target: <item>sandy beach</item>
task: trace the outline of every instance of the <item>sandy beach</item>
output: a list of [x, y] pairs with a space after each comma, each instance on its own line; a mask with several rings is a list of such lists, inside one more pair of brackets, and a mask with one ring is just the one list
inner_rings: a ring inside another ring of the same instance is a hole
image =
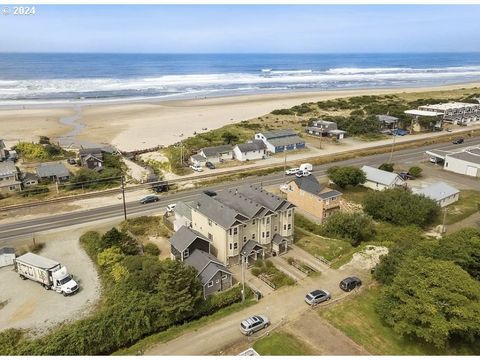
[[[266, 114], [275, 109], [291, 107], [302, 103], [350, 96], [437, 91], [445, 91], [457, 89], [479, 87], [480, 83], [473, 83], [424, 88], [403, 88], [356, 90], [313, 92], [302, 92], [275, 94], [249, 95], [188, 100], [163, 101], [153, 100], [140, 103], [135, 102], [122, 104], [117, 103], [97, 105], [82, 105], [80, 121], [84, 126], [77, 137], [81, 140], [101, 144], [111, 144], [125, 151], [154, 147], [158, 145], [166, 146], [199, 132], [204, 128], [208, 130]], [[60, 123], [61, 119], [75, 113], [71, 107], [9, 110], [0, 110], [0, 125], [2, 130], [0, 134], [7, 142], [20, 140], [35, 141], [40, 134], [55, 138], [71, 131], [72, 127]]]

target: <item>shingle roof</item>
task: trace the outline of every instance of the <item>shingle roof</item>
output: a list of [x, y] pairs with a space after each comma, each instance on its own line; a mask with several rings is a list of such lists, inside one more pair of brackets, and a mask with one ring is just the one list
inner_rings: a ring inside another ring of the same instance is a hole
[[365, 172], [367, 180], [368, 181], [390, 186], [394, 183], [396, 179], [401, 179], [398, 174], [386, 171], [365, 165], [360, 169]]
[[192, 155], [191, 158], [196, 161], [206, 161], [206, 157], [203, 157], [205, 156], [198, 154], [194, 154], [196, 155]]
[[333, 190], [319, 194], [319, 197], [325, 200], [326, 199], [327, 199], [340, 196], [342, 195], [342, 193], [336, 190]]
[[232, 151], [233, 147], [230, 145], [221, 145], [219, 146], [212, 147], [208, 147], [201, 149], [205, 155], [205, 156], [209, 157], [211, 156], [215, 156], [221, 153]]
[[416, 190], [415, 192], [420, 195], [423, 195], [436, 201], [440, 201], [446, 198], [454, 195], [459, 193], [459, 190], [443, 182], [436, 182], [424, 188]]
[[290, 136], [296, 136], [297, 134], [294, 130], [288, 129], [278, 129], [280, 130], [275, 130], [263, 132], [261, 133], [265, 138], [269, 140], [275, 138], [285, 137]]
[[267, 139], [269, 143], [270, 143], [275, 146], [284, 146], [294, 144], [305, 143], [305, 140], [301, 138], [297, 135], [293, 135], [295, 136], [290, 136], [286, 137], [278, 138]]
[[42, 178], [55, 176], [58, 177], [68, 177], [69, 173], [67, 169], [64, 165], [63, 163], [42, 163], [37, 167], [36, 172], [37, 170], [37, 175]]
[[189, 219], [190, 220], [192, 220], [192, 214], [191, 216], [192, 209], [191, 209], [193, 202], [186, 202], [180, 201], [176, 203], [175, 212], [176, 213]]
[[263, 247], [257, 242], [253, 240], [248, 240], [241, 249], [240, 254], [246, 256], [250, 256], [253, 250], [257, 249], [258, 250], [263, 249]]
[[3, 247], [1, 248], [0, 249], [0, 255], [7, 254], [15, 254], [15, 249], [10, 247]]
[[255, 140], [253, 141], [248, 143], [240, 144], [237, 145], [238, 149], [243, 153], [254, 151], [258, 151], [261, 150], [266, 149], [266, 147], [263, 141], [259, 140]]
[[17, 172], [18, 172], [14, 163], [15, 162], [9, 161], [3, 161], [5, 162], [0, 162], [0, 176], [9, 176], [17, 174]]
[[272, 239], [272, 242], [278, 245], [280, 245], [282, 243], [287, 241], [287, 239], [286, 239], [277, 233], [276, 233]]
[[192, 207], [194, 210], [198, 211], [225, 229], [229, 229], [236, 223], [248, 220], [248, 217], [242, 214], [219, 201], [212, 197], [208, 196], [204, 194], [200, 194], [194, 203]]
[[226, 273], [231, 274], [231, 273], [217, 258], [210, 254], [196, 248], [184, 262], [188, 265], [193, 267], [197, 270], [199, 279], [203, 285], [209, 282], [212, 277], [219, 271], [222, 271]]
[[26, 172], [28, 173], [24, 173], [22, 179], [24, 182], [34, 180], [38, 180], [38, 179], [37, 175], [33, 174], [34, 173], [30, 173]]
[[174, 233], [170, 240], [171, 245], [180, 252], [182, 252], [190, 246], [195, 240], [199, 238], [207, 242], [209, 242], [203, 235], [196, 231], [185, 226], [181, 226], [179, 230]]
[[325, 187], [319, 183], [315, 176], [311, 175], [307, 176], [306, 176], [299, 178], [297, 178], [297, 177], [293, 180], [301, 190], [306, 191], [313, 194], [318, 195], [320, 191]]
[[251, 219], [257, 216], [263, 215], [265, 212], [265, 207], [254, 201], [246, 197], [235, 189], [229, 189], [224, 191], [218, 192], [215, 199], [222, 203], [231, 208]]
[[250, 184], [244, 184], [237, 188], [238, 192], [242, 194], [246, 197], [260, 204], [273, 211], [284, 210], [294, 206], [290, 202], [260, 188], [260, 187]]

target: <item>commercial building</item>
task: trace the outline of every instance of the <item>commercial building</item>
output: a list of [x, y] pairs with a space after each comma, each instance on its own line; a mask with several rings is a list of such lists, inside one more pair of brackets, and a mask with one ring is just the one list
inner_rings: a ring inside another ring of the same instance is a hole
[[464, 175], [475, 177], [480, 177], [480, 146], [476, 146], [474, 147], [470, 147], [455, 151], [433, 150], [426, 151], [426, 154], [437, 159], [437, 163], [443, 163], [443, 168], [445, 170]]
[[444, 121], [456, 124], [462, 123], [466, 124], [467, 123], [480, 121], [480, 104], [467, 103], [457, 102], [450, 102], [446, 103], [443, 103], [428, 105], [419, 106], [419, 110], [434, 112], [442, 116]]
[[381, 190], [390, 189], [399, 186], [404, 186], [405, 182], [398, 174], [391, 172], [386, 171], [376, 168], [364, 165], [361, 169], [366, 175], [366, 182], [362, 186], [375, 190]]
[[412, 189], [413, 192], [420, 195], [423, 195], [435, 201], [439, 206], [444, 207], [449, 205], [459, 200], [460, 191], [457, 189], [443, 182], [437, 182], [427, 186], [423, 188], [417, 189]]

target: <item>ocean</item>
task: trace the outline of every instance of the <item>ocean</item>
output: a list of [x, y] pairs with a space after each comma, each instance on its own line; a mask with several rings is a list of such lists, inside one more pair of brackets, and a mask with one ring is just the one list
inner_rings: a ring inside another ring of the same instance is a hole
[[125, 99], [162, 98], [166, 99], [207, 97], [242, 94], [369, 88], [415, 87], [480, 81], [480, 53], [380, 54], [24, 54], [0, 53], [0, 104], [39, 103], [57, 101], [103, 101]]

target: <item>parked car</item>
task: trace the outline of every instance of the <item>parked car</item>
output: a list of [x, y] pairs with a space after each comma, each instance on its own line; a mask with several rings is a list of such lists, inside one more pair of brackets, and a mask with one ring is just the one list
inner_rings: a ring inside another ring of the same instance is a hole
[[167, 206], [166, 208], [167, 212], [173, 212], [176, 207], [176, 203], [173, 203], [168, 205]]
[[459, 138], [457, 139], [456, 139], [451, 143], [456, 144], [461, 144], [465, 141], [464, 140], [463, 138]]
[[160, 185], [156, 185], [152, 186], [152, 190], [157, 193], [165, 192], [168, 191], [168, 185], [166, 184], [162, 184]]
[[294, 175], [299, 171], [301, 170], [298, 168], [292, 168], [285, 171], [286, 176], [287, 175]]
[[190, 165], [190, 168], [195, 171], [200, 172], [204, 171], [203, 170], [203, 168], [199, 165]]
[[67, 160], [68, 164], [72, 165], [76, 165], [77, 164], [76, 159], [72, 158], [70, 158]]
[[447, 128], [446, 131], [448, 132], [452, 132], [452, 129], [451, 128]]
[[207, 161], [205, 165], [206, 167], [210, 169], [214, 169], [216, 168], [214, 164], [211, 162]]
[[325, 301], [327, 301], [331, 299], [331, 295], [328, 291], [324, 290], [316, 290], [309, 292], [305, 297], [305, 299], [304, 299], [306, 303], [312, 306], [319, 304]]
[[341, 289], [347, 292], [349, 292], [356, 288], [356, 287], [360, 287], [362, 284], [361, 280], [357, 277], [353, 276], [349, 277], [348, 277], [342, 280], [339, 285]]
[[402, 179], [402, 180], [406, 181], [407, 180], [413, 180], [416, 178], [407, 172], [399, 172], [398, 174]]
[[210, 190], [204, 190], [203, 193], [211, 197], [215, 196], [218, 194], [214, 191]]
[[159, 197], [154, 195], [149, 195], [140, 200], [140, 203], [143, 204], [151, 203], [159, 201]]
[[264, 315], [256, 315], [242, 321], [240, 325], [240, 330], [243, 334], [248, 336], [253, 334], [253, 333], [265, 328], [270, 325], [269, 319]]
[[400, 129], [396, 129], [392, 131], [391, 134], [397, 136], [404, 136], [409, 134], [409, 131], [404, 130]]
[[464, 127], [466, 127], [468, 125], [464, 122], [459, 122], [458, 125]]
[[299, 170], [296, 174], [297, 177], [299, 178], [311, 175], [311, 172], [307, 170]]

